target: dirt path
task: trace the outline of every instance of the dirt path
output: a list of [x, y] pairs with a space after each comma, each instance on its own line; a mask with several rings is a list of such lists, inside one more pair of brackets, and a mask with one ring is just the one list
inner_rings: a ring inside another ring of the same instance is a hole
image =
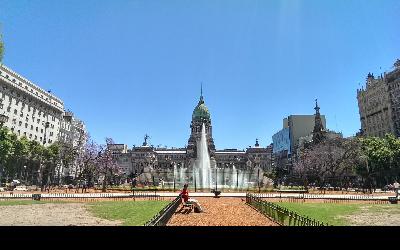
[[122, 223], [117, 221], [112, 221], [94, 217], [85, 207], [85, 204], [77, 203], [48, 203], [46, 204], [23, 205], [7, 206], [0, 206], [0, 226], [74, 226], [110, 226], [119, 225]]
[[360, 211], [355, 214], [343, 216], [341, 217], [344, 218], [348, 221], [350, 225], [357, 226], [400, 226], [400, 212], [396, 204], [392, 207], [383, 206], [375, 205], [375, 211], [371, 211], [374, 207], [369, 205], [365, 205], [367, 206], [362, 207]]
[[175, 213], [172, 217], [167, 226], [275, 226], [276, 224], [257, 211], [245, 204], [245, 201], [240, 198], [227, 198], [196, 198], [199, 202], [204, 210], [204, 213], [194, 213], [192, 210], [189, 214], [179, 213], [180, 206]]

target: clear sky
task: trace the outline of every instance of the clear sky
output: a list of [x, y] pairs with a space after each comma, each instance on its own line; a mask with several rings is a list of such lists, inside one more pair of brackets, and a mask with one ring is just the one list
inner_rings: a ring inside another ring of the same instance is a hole
[[259, 139], [261, 146], [271, 144], [273, 134], [282, 128], [282, 118], [292, 114], [313, 114], [314, 99], [318, 97], [322, 114], [326, 115], [328, 129], [342, 131], [346, 137], [355, 134], [360, 128], [356, 91], [364, 82], [369, 71], [376, 75], [390, 70], [396, 58], [400, 58], [400, 1], [396, 0], [333, 0], [268, 0], [206, 0], [202, 1], [148, 0], [0, 0], [0, 20], [5, 48], [4, 64], [45, 89], [50, 89], [65, 102], [65, 107], [85, 122], [92, 137], [102, 144], [106, 136], [129, 146], [142, 144], [145, 132], [151, 136], [150, 144], [184, 147], [189, 137], [191, 116], [200, 94], [200, 83], [203, 82], [205, 102], [211, 112], [214, 140], [217, 148], [245, 148]]

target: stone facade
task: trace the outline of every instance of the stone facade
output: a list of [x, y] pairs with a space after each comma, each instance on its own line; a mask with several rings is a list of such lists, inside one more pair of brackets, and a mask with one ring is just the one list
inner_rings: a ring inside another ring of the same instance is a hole
[[60, 125], [64, 111], [64, 105], [62, 101], [54, 95], [44, 90], [20, 75], [3, 65], [0, 65], [0, 113], [6, 115], [9, 120], [3, 124], [7, 127], [19, 137], [25, 136], [30, 140], [34, 140], [47, 146], [58, 140]]
[[369, 73], [366, 80], [366, 88], [363, 87], [357, 90], [357, 95], [360, 118], [361, 126], [361, 135], [382, 137], [387, 133], [391, 133], [398, 137], [400, 136], [400, 64], [398, 59], [394, 66], [394, 70], [388, 73], [385, 72], [384, 76], [381, 75], [376, 78], [373, 74]]
[[[84, 122], [76, 118], [72, 112], [68, 111], [64, 112], [63, 116], [58, 137], [59, 142], [61, 142], [63, 146], [67, 147], [72, 150], [77, 154], [83, 154], [85, 149], [85, 145], [87, 138], [87, 131]], [[69, 175], [71, 178], [75, 178], [78, 170], [77, 169], [78, 165], [76, 161], [68, 168], [64, 168], [62, 165], [60, 171], [62, 172], [64, 177]]]
[[[233, 165], [238, 169], [252, 169], [259, 168], [264, 171], [271, 170], [272, 164], [272, 146], [265, 147], [260, 147], [257, 139], [255, 147], [250, 147], [245, 150], [232, 149], [216, 150], [212, 134], [212, 126], [210, 113], [205, 104], [202, 94], [198, 103], [193, 112], [190, 127], [190, 134], [187, 147], [181, 148], [167, 148], [153, 147], [147, 143], [147, 135], [142, 146], [135, 146], [125, 152], [118, 150], [114, 150], [114, 154], [120, 167], [121, 172], [126, 174], [148, 172], [145, 168], [151, 168], [152, 170], [167, 171], [171, 171], [174, 165], [181, 167], [186, 167], [191, 168], [197, 156], [197, 142], [200, 137], [202, 124], [205, 124], [206, 135], [209, 153], [211, 160], [211, 164], [215, 164], [218, 168], [222, 168]], [[111, 149], [114, 145], [109, 145]]]

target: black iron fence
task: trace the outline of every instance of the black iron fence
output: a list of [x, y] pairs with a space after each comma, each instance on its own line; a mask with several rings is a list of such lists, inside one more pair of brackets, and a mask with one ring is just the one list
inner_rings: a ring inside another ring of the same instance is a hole
[[30, 200], [30, 199], [39, 201], [41, 200], [48, 201], [67, 200], [76, 201], [89, 202], [109, 200], [115, 201], [143, 199], [146, 200], [163, 200], [168, 197], [164, 197], [157, 193], [157, 191], [134, 191], [131, 193], [76, 193], [51, 193], [29, 194], [0, 194], [0, 201], [5, 200]]
[[319, 221], [305, 216], [300, 215], [295, 212], [288, 209], [280, 206], [274, 203], [263, 200], [261, 198], [251, 194], [247, 193], [246, 196], [246, 203], [259, 211], [263, 214], [271, 219], [281, 226], [328, 226], [328, 224]]
[[168, 222], [179, 206], [181, 202], [181, 197], [180, 195], [177, 197], [165, 207], [157, 214], [154, 217], [144, 224], [144, 226], [166, 226]]
[[265, 199], [276, 200], [279, 202], [305, 202], [311, 200], [320, 200], [324, 203], [343, 203], [360, 202], [374, 204], [386, 204], [390, 202], [390, 198], [397, 199], [396, 197], [379, 196], [369, 195], [335, 195], [313, 194], [308, 194], [304, 193], [298, 194], [279, 192], [278, 194], [274, 193], [264, 193], [252, 194], [258, 198]]

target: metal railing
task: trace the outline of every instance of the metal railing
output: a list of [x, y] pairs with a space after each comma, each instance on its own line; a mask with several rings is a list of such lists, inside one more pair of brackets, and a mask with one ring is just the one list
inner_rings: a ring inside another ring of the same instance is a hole
[[390, 197], [386, 196], [361, 195], [339, 195], [309, 194], [301, 193], [303, 194], [285, 193], [278, 193], [260, 194], [258, 193], [253, 195], [263, 199], [279, 199], [279, 201], [298, 202], [303, 202], [307, 200], [321, 200], [325, 203], [346, 203], [354, 201], [359, 201], [368, 202], [374, 204], [385, 204], [390, 201]]
[[141, 191], [135, 191], [131, 193], [50, 193], [28, 194], [17, 194], [13, 193], [5, 194], [0, 194], [0, 201], [5, 200], [22, 200], [26, 199], [54, 201], [59, 200], [89, 201], [114, 200], [114, 201], [125, 200], [137, 199], [154, 200], [164, 200], [164, 197], [159, 195], [156, 191], [149, 192]]
[[278, 224], [282, 226], [328, 226], [328, 224], [319, 221], [305, 216], [300, 215], [295, 212], [288, 209], [280, 206], [274, 203], [263, 200], [255, 195], [250, 194], [246, 194], [246, 203], [256, 209], [263, 214], [271, 219]]
[[171, 202], [158, 213], [151, 219], [143, 225], [146, 226], [166, 226], [168, 222], [179, 206], [181, 202], [181, 196], [179, 195]]

